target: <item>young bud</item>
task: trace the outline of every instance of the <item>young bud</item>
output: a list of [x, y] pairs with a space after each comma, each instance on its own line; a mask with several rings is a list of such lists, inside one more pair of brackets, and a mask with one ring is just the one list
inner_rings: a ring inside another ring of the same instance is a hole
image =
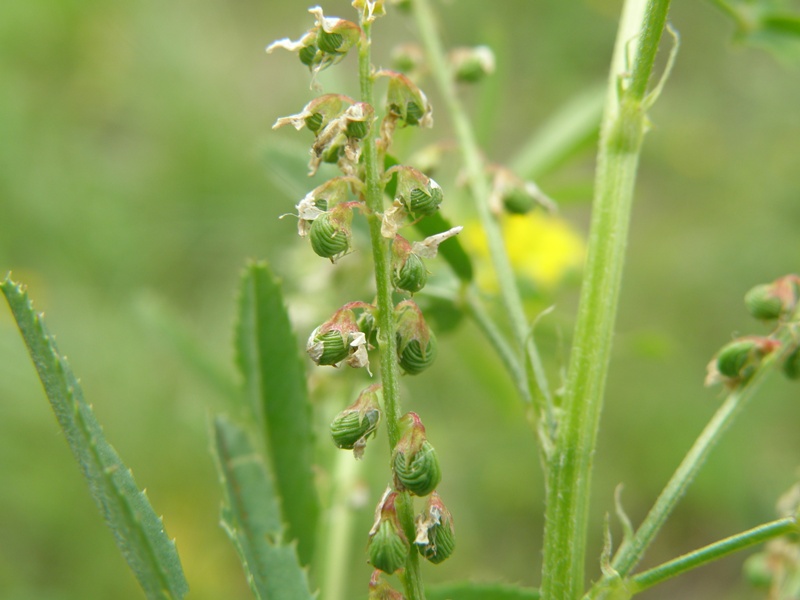
[[322, 258], [329, 258], [333, 262], [347, 253], [350, 248], [352, 213], [351, 203], [336, 204], [331, 210], [321, 214], [314, 219], [309, 230], [309, 236], [313, 251]]
[[488, 46], [483, 45], [479, 46], [453, 49], [448, 56], [456, 81], [468, 83], [475, 83], [494, 73], [495, 69], [495, 58], [491, 49]]
[[331, 423], [330, 430], [334, 443], [338, 448], [354, 450], [355, 459], [360, 459], [363, 454], [367, 439], [373, 435], [377, 429], [380, 419], [380, 398], [382, 389], [380, 384], [374, 384], [361, 392], [356, 402], [338, 414]]
[[394, 71], [382, 70], [375, 75], [389, 77], [386, 106], [387, 117], [391, 117], [395, 121], [412, 126], [429, 127], [433, 125], [432, 109], [425, 95], [407, 76]]
[[358, 328], [353, 308], [360, 308], [361, 303], [350, 303], [339, 310], [327, 321], [315, 329], [311, 334], [307, 343], [307, 351], [311, 359], [320, 366], [325, 365], [337, 367], [343, 362], [355, 368], [362, 367], [369, 368], [368, 359], [367, 344], [365, 336]]
[[452, 516], [441, 500], [438, 494], [434, 491], [430, 495], [424, 512], [416, 518], [416, 537], [414, 543], [418, 545], [420, 553], [432, 563], [438, 564], [452, 555], [455, 547], [455, 534]]
[[406, 291], [413, 294], [421, 290], [427, 281], [428, 275], [427, 269], [419, 256], [412, 251], [412, 245], [406, 240], [398, 235], [395, 239], [392, 249], [393, 255], [392, 283], [398, 291]]
[[385, 15], [384, 0], [353, 0], [352, 5], [356, 10], [361, 10], [363, 22], [368, 23], [372, 23], [377, 18]]
[[399, 424], [402, 430], [401, 436], [394, 449], [392, 461], [396, 488], [400, 491], [406, 490], [417, 496], [426, 496], [434, 490], [441, 480], [441, 470], [434, 447], [426, 440], [425, 429], [416, 413], [410, 412], [403, 416]]
[[736, 339], [721, 348], [713, 361], [709, 364], [706, 385], [710, 385], [720, 381], [736, 384], [746, 381], [754, 374], [762, 359], [780, 346], [780, 342], [774, 339], [754, 336], [749, 336]]
[[499, 214], [503, 211], [513, 214], [526, 214], [538, 205], [550, 211], [555, 210], [555, 203], [541, 191], [535, 183], [530, 181], [524, 181], [508, 169], [496, 166], [491, 169], [493, 171], [492, 190], [489, 200], [489, 205], [495, 213]]
[[404, 567], [409, 554], [410, 546], [401, 526], [396, 512], [395, 501], [398, 493], [387, 490], [378, 506], [376, 513], [376, 520], [372, 528], [368, 545], [368, 555], [370, 564], [388, 574], [392, 574], [399, 569]]
[[437, 353], [437, 343], [434, 335], [427, 325], [419, 308], [412, 300], [406, 300], [395, 306], [397, 333], [397, 350], [399, 363], [404, 372], [411, 375], [417, 375], [432, 365]]
[[800, 379], [800, 347], [796, 347], [791, 353], [787, 355], [783, 364], [783, 372], [789, 379], [794, 380]]
[[426, 59], [423, 50], [418, 44], [412, 43], [406, 43], [398, 46], [393, 49], [391, 57], [393, 68], [397, 71], [406, 74], [415, 74], [426, 69]]
[[755, 318], [768, 321], [778, 319], [791, 313], [796, 307], [800, 290], [798, 283], [800, 279], [794, 275], [790, 275], [778, 279], [771, 283], [758, 285], [749, 290], [745, 295], [744, 300], [747, 309]]

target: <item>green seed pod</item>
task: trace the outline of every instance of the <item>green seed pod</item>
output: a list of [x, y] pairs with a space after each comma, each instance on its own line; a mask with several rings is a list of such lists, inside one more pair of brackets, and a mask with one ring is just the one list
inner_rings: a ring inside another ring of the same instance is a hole
[[421, 258], [415, 254], [411, 253], [406, 258], [399, 268], [394, 269], [392, 280], [393, 284], [396, 289], [406, 291], [413, 294], [421, 290], [426, 284], [428, 277], [428, 272]]
[[782, 370], [783, 372], [789, 379], [794, 380], [800, 379], [800, 347], [793, 350], [785, 359]]
[[380, 419], [380, 411], [377, 409], [369, 409], [363, 413], [356, 410], [345, 410], [335, 417], [330, 426], [330, 430], [334, 443], [338, 448], [345, 449], [353, 449], [357, 442], [372, 433], [376, 430]]
[[341, 224], [330, 212], [326, 212], [315, 219], [311, 226], [309, 235], [313, 251], [321, 257], [333, 259], [347, 252], [350, 247], [350, 237], [348, 229]]
[[409, 101], [406, 106], [406, 111], [405, 120], [408, 125], [414, 126], [419, 124], [425, 113], [424, 108], [418, 103], [414, 101]]
[[416, 535], [415, 542], [421, 554], [432, 563], [438, 564], [451, 556], [455, 548], [455, 534], [452, 516], [437, 493], [433, 492], [428, 499], [425, 510], [416, 518]]
[[327, 32], [323, 29], [318, 33], [317, 40], [317, 44], [320, 50], [329, 54], [334, 54], [338, 53], [344, 41], [343, 35], [333, 32]]
[[745, 306], [752, 316], [758, 319], [765, 320], [774, 320], [779, 318], [784, 310], [784, 304], [782, 298], [775, 293], [775, 289], [773, 284], [762, 284], [754, 287], [747, 292], [744, 298]]
[[751, 374], [752, 367], [746, 368], [757, 351], [757, 342], [753, 339], [745, 339], [747, 338], [733, 341], [722, 348], [718, 354], [717, 359], [717, 367], [720, 373], [725, 376], [731, 378], [744, 378]]
[[298, 55], [301, 62], [305, 65], [311, 67], [316, 62], [318, 49], [315, 45], [311, 44], [303, 47], [299, 51]]
[[310, 354], [312, 346], [319, 358], [312, 356], [316, 363], [320, 365], [334, 365], [346, 359], [350, 353], [350, 349], [341, 331], [333, 329], [323, 333], [318, 333], [320, 328], [318, 328], [312, 333], [308, 345]]
[[409, 551], [409, 544], [394, 523], [387, 519], [381, 521], [377, 531], [369, 541], [368, 552], [369, 562], [376, 568], [388, 574], [392, 574], [399, 569], [404, 567]]
[[316, 112], [305, 118], [304, 122], [309, 130], [316, 134], [320, 131], [324, 118], [322, 113]]
[[427, 345], [423, 348], [419, 340], [413, 339], [399, 349], [403, 343], [398, 333], [398, 353], [399, 363], [404, 372], [410, 375], [415, 375], [420, 373], [428, 368], [433, 364], [438, 352], [438, 345], [435, 336], [430, 331]]
[[523, 188], [511, 188], [502, 197], [503, 206], [507, 212], [514, 214], [526, 214], [532, 210], [536, 203], [533, 197]]
[[352, 120], [348, 122], [346, 128], [346, 134], [348, 138], [362, 139], [366, 136], [369, 130], [369, 124], [365, 121], [358, 121]]
[[412, 190], [409, 196], [409, 200], [408, 207], [411, 213], [417, 215], [431, 215], [437, 211], [442, 202], [443, 197], [440, 186], [436, 185], [431, 187], [430, 192], [420, 188], [416, 188]]
[[426, 496], [434, 490], [441, 480], [441, 471], [437, 455], [432, 445], [424, 440], [416, 452], [399, 452], [395, 454], [393, 466], [398, 489], [404, 489], [417, 496]]
[[415, 375], [430, 367], [435, 359], [437, 352], [437, 343], [435, 337], [427, 325], [418, 306], [412, 300], [405, 300], [396, 306], [395, 311], [397, 318], [397, 329], [396, 333], [398, 362], [406, 374]]

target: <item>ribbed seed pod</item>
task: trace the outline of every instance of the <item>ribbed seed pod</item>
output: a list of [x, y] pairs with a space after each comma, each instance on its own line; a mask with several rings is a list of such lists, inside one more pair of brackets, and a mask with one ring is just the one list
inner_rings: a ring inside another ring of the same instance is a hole
[[416, 188], [412, 190], [409, 196], [408, 208], [411, 213], [417, 215], [430, 215], [436, 212], [441, 204], [443, 197], [441, 189], [438, 185], [431, 185], [429, 194], [426, 190], [420, 188]]
[[765, 320], [773, 320], [779, 318], [784, 310], [784, 303], [780, 296], [776, 295], [774, 284], [762, 284], [754, 287], [747, 292], [744, 298], [745, 306], [752, 316], [758, 319]]
[[321, 334], [312, 334], [309, 345], [322, 343], [322, 351], [318, 359], [314, 361], [321, 365], [335, 365], [348, 357], [350, 353], [350, 349], [341, 332], [337, 330], [331, 330]]
[[787, 356], [783, 365], [783, 373], [790, 379], [795, 380], [800, 379], [800, 347], [798, 347]]
[[395, 478], [399, 488], [404, 489], [417, 496], [426, 496], [434, 490], [441, 480], [441, 471], [437, 455], [432, 445], [425, 439], [416, 452], [412, 450], [396, 453], [393, 463]]
[[404, 372], [410, 375], [415, 375], [420, 373], [432, 365], [436, 357], [438, 346], [434, 333], [430, 332], [430, 336], [427, 344], [423, 350], [419, 340], [415, 339], [409, 341], [405, 346], [401, 346], [401, 340], [398, 335], [398, 355], [399, 363]]
[[409, 550], [409, 545], [407, 540], [399, 531], [392, 519], [382, 519], [377, 530], [370, 539], [368, 549], [369, 562], [376, 568], [388, 574], [392, 574], [399, 569], [404, 567]]
[[344, 40], [341, 34], [333, 32], [326, 32], [324, 29], [319, 31], [317, 38], [317, 44], [320, 50], [329, 54], [335, 54], [339, 52]]
[[451, 556], [455, 548], [455, 535], [451, 520], [448, 524], [442, 523], [433, 526], [428, 532], [429, 538], [429, 543], [420, 547], [420, 552], [426, 559], [435, 564], [439, 564]]
[[380, 410], [372, 408], [363, 412], [358, 410], [345, 410], [335, 417], [330, 426], [330, 430], [334, 443], [338, 448], [345, 449], [353, 449], [358, 442], [376, 430], [380, 419]]
[[757, 344], [755, 340], [751, 339], [742, 339], [740, 340], [735, 340], [722, 348], [718, 354], [717, 359], [717, 368], [722, 375], [732, 378], [740, 378], [745, 377], [750, 374], [746, 368], [751, 359], [757, 351]]
[[317, 53], [317, 46], [313, 45], [308, 45], [301, 48], [298, 54], [300, 61], [305, 65], [311, 67], [314, 63], [316, 59]]
[[365, 121], [361, 121], [353, 120], [348, 122], [346, 128], [346, 134], [348, 138], [363, 139], [367, 135], [369, 128], [369, 124]]
[[396, 289], [406, 291], [413, 294], [421, 290], [426, 284], [428, 277], [428, 272], [421, 258], [417, 254], [410, 253], [400, 267], [394, 270], [392, 280], [393, 284]]
[[345, 228], [338, 225], [332, 217], [330, 213], [324, 213], [315, 219], [312, 224], [310, 230], [310, 237], [312, 248], [317, 255], [326, 258], [333, 258], [346, 252], [350, 246], [349, 234]]
[[307, 117], [306, 117], [304, 121], [309, 130], [316, 134], [318, 133], [321, 128], [323, 121], [323, 116], [320, 112], [316, 112]]
[[418, 103], [411, 101], [406, 104], [406, 115], [405, 119], [407, 124], [413, 126], [418, 125], [420, 120], [426, 112]]

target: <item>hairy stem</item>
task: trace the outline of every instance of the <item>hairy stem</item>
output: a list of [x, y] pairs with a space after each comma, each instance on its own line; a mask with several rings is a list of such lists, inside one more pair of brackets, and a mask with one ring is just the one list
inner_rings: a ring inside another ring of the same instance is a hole
[[[383, 193], [380, 174], [382, 170], [379, 162], [374, 130], [364, 138], [363, 152], [365, 172], [364, 186], [365, 201], [369, 211], [368, 220], [376, 280], [378, 336], [384, 404], [384, 416], [387, 427], [390, 449], [394, 448], [400, 437], [399, 421], [401, 416], [399, 389], [399, 373], [391, 276], [391, 250], [389, 241], [381, 235], [381, 215], [383, 211]], [[374, 80], [371, 61], [371, 23], [362, 21], [361, 25], [364, 35], [359, 46], [359, 67], [361, 100], [374, 108]], [[419, 554], [412, 544], [402, 578], [407, 600], [424, 600], [424, 593], [419, 566]], [[397, 513], [406, 535], [414, 530], [413, 506], [407, 493], [402, 493], [397, 506]]]
[[425, 48], [433, 74], [441, 93], [458, 139], [469, 187], [474, 200], [477, 212], [488, 241], [489, 250], [504, 306], [511, 324], [519, 363], [530, 359], [530, 370], [534, 379], [527, 384], [531, 392], [521, 397], [532, 397], [538, 422], [544, 421], [546, 427], [538, 427], [536, 431], [549, 437], [541, 440], [542, 453], [550, 445], [549, 438], [555, 430], [555, 419], [551, 395], [544, 368], [537, 349], [531, 337], [529, 324], [506, 250], [500, 224], [488, 205], [490, 190], [485, 173], [485, 167], [475, 135], [463, 106], [456, 91], [452, 76], [445, 60], [445, 52], [436, 30], [435, 17], [428, 0], [413, 0], [414, 15], [421, 40]]
[[[623, 9], [609, 81], [609, 92], [602, 126], [587, 258], [572, 349], [567, 376], [563, 421], [559, 425], [555, 453], [549, 465], [545, 522], [544, 556], [541, 593], [550, 600], [573, 600], [583, 594], [586, 543], [592, 467], [621, 282], [635, 179], [645, 126], [646, 90], [669, 6], [669, 0], [627, 0]], [[635, 46], [631, 73], [626, 63], [631, 42]]]

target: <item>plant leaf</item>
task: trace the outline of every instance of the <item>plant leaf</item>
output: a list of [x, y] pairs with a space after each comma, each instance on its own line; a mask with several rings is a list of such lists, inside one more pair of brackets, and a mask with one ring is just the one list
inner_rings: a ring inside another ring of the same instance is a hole
[[515, 586], [502, 584], [481, 584], [466, 582], [433, 586], [426, 589], [427, 600], [538, 600], [540, 596], [538, 590], [531, 588], [523, 588]]
[[52, 337], [48, 334], [40, 314], [36, 314], [25, 290], [7, 276], [0, 286], [11, 309], [57, 419], [72, 451], [82, 470], [92, 495], [115, 538], [117, 545], [145, 593], [148, 599], [162, 599], [183, 598], [188, 589], [174, 542], [167, 537], [162, 520], [156, 514], [143, 491], [138, 488], [129, 469], [107, 441], [90, 407], [84, 399], [81, 388], [66, 360], [58, 351]]
[[282, 297], [279, 283], [265, 263], [252, 263], [246, 268], [242, 279], [239, 303], [239, 321], [236, 328], [236, 354], [237, 364], [243, 377], [246, 397], [264, 433], [267, 453], [288, 528], [287, 537], [298, 540], [298, 553], [303, 564], [309, 564], [313, 552], [319, 509], [312, 468], [313, 454], [313, 435], [311, 425], [311, 410], [306, 387], [305, 370], [297, 349], [297, 344]]
[[220, 479], [224, 489], [225, 501], [222, 511], [222, 524], [238, 551], [250, 586], [256, 597], [262, 600], [310, 600], [315, 597], [310, 592], [306, 571], [301, 567], [296, 550], [296, 541], [285, 545], [283, 537], [284, 529], [275, 488], [260, 454], [253, 445], [244, 429], [222, 417], [217, 417], [214, 422], [215, 432], [215, 451]]

